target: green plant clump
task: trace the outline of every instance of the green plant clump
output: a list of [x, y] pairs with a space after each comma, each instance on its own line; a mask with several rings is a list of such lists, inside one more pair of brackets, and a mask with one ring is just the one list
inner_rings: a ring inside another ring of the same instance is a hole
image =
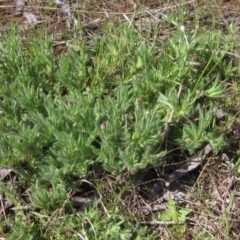
[[[226, 145], [224, 129], [218, 128], [215, 109], [225, 105], [227, 100], [225, 83], [233, 76], [235, 70], [231, 61], [226, 60], [226, 52], [230, 50], [231, 44], [224, 40], [220, 32], [209, 33], [206, 29], [191, 31], [180, 26], [168, 37], [164, 44], [154, 40], [150, 44], [144, 36], [124, 24], [117, 26], [109, 24], [101, 38], [92, 38], [88, 41], [83, 41], [80, 33], [68, 46], [69, 52], [55, 56], [53, 45], [54, 36], [36, 35], [24, 39], [16, 28], [0, 37], [0, 133], [0, 155], [1, 167], [10, 168], [19, 174], [19, 180], [28, 190], [29, 198], [35, 209], [27, 218], [23, 210], [14, 216], [15, 226], [9, 239], [79, 239], [110, 239], [127, 239], [133, 230], [129, 222], [120, 214], [114, 214], [109, 218], [97, 211], [96, 205], [94, 210], [86, 210], [84, 214], [65, 216], [64, 220], [54, 221], [58, 216], [56, 212], [64, 206], [72, 211], [72, 207], [65, 203], [70, 190], [76, 188], [76, 183], [71, 179], [88, 177], [96, 166], [119, 177], [126, 172], [132, 174], [147, 167], [161, 166], [163, 158], [177, 149], [192, 156], [209, 142], [216, 153]], [[138, 232], [143, 235], [147, 232], [143, 229]], [[29, 227], [23, 226], [27, 222], [31, 223]], [[63, 229], [59, 232], [54, 232], [54, 229]]]

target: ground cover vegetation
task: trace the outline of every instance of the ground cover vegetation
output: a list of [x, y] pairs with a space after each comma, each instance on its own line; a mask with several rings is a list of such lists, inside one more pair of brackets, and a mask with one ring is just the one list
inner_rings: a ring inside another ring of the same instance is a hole
[[[215, 2], [209, 7], [202, 1], [167, 1], [163, 3], [148, 1], [136, 3], [132, 1], [115, 2], [101, 1], [87, 1], [74, 7], [67, 5], [73, 14], [64, 16], [59, 5], [38, 1], [28, 7], [41, 18], [40, 24], [29, 21], [23, 27], [15, 15], [5, 15], [10, 11], [7, 4], [1, 8], [2, 22], [0, 41], [0, 157], [1, 211], [0, 236], [4, 239], [234, 239], [239, 235], [239, 209], [240, 200], [238, 180], [240, 156], [239, 140], [240, 134], [239, 103], [240, 99], [239, 62], [239, 30], [236, 16], [232, 13], [227, 17], [222, 13], [226, 7], [238, 8], [238, 2]], [[60, 18], [53, 29], [52, 19]], [[6, 16], [14, 21], [6, 25]]]

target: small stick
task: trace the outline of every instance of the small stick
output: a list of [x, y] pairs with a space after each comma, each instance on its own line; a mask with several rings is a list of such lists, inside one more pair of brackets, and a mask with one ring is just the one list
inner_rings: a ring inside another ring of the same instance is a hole
[[182, 222], [168, 221], [148, 221], [146, 222], [140, 222], [141, 225], [161, 225], [166, 226], [176, 224], [185, 224]]
[[1, 213], [2, 211], [5, 219], [6, 220], [7, 219], [5, 209], [5, 207], [3, 203], [2, 199], [0, 200], [2, 209]]

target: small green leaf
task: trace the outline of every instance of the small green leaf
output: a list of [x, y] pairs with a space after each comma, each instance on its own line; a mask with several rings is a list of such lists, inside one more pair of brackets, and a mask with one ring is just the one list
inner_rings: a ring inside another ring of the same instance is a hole
[[178, 216], [178, 222], [183, 223], [186, 221], [186, 217], [184, 216]]
[[179, 214], [183, 216], [186, 216], [192, 212], [192, 210], [183, 208], [184, 209], [180, 209], [179, 211]]
[[177, 211], [175, 201], [173, 199], [169, 199], [168, 202], [168, 208], [171, 212], [176, 213]]
[[160, 213], [159, 219], [162, 221], [171, 221], [172, 219], [171, 213], [167, 211], [163, 212], [161, 215]]

